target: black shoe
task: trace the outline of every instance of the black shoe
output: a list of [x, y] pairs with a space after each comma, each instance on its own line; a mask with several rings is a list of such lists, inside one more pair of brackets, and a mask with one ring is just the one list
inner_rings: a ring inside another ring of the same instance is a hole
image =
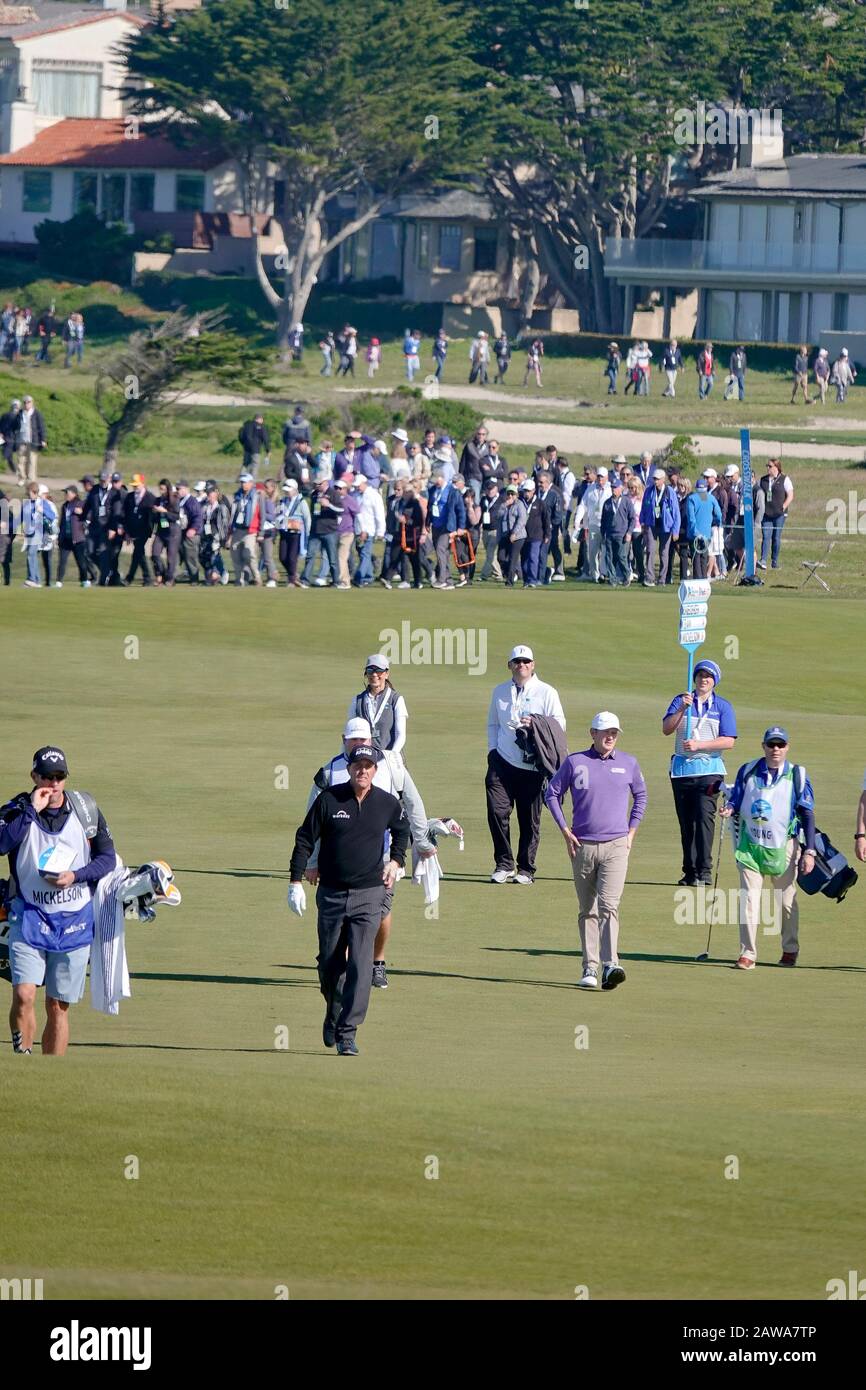
[[322, 1029], [322, 1036], [324, 1045], [329, 1048], [334, 1047], [336, 1042], [335, 1026], [331, 1021], [329, 1017], [326, 1017]]
[[352, 1038], [337, 1039], [337, 1054], [343, 1056], [354, 1056], [359, 1055], [359, 1050]]
[[678, 886], [696, 886], [697, 882], [697, 878], [693, 875], [685, 875], [678, 880]]
[[712, 885], [712, 876], [708, 873], [704, 874], [698, 875], [697, 884], [701, 885], [710, 886]]
[[615, 988], [626, 980], [626, 974], [622, 967], [617, 965], [604, 968], [602, 974], [602, 990], [611, 990]]
[[382, 961], [374, 961], [373, 965], [372, 982], [372, 987], [383, 989], [388, 989], [388, 981], [386, 971], [386, 964], [383, 959]]

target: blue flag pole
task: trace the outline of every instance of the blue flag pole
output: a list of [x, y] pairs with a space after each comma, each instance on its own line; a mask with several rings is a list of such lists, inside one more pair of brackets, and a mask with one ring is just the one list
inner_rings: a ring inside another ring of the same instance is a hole
[[748, 580], [753, 580], [755, 575], [754, 517], [753, 498], [753, 476], [751, 463], [750, 430], [744, 427], [740, 433], [744, 536], [744, 563], [745, 575]]
[[[695, 648], [691, 646], [688, 650], [688, 659], [687, 692], [691, 694], [693, 687], [694, 656], [695, 652]], [[691, 733], [692, 705], [687, 706], [685, 738], [690, 739]]]

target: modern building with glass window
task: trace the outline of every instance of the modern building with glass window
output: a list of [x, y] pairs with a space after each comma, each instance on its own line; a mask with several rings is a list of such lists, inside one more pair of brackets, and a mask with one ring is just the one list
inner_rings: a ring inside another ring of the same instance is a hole
[[665, 318], [661, 333], [669, 334], [671, 307], [677, 298], [697, 289], [697, 310], [693, 336], [721, 341], [829, 344], [839, 334], [866, 334], [866, 156], [853, 154], [801, 154], [783, 158], [780, 137], [776, 146], [744, 167], [709, 177], [691, 195], [704, 205], [703, 240], [650, 238], [607, 241], [604, 274], [625, 287], [624, 333], [630, 331], [633, 307], [651, 288], [662, 292]]

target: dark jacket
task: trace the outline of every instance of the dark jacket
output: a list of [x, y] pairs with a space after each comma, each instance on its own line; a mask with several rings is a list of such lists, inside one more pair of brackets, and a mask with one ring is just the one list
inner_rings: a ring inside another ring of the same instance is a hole
[[383, 848], [385, 833], [390, 832], [390, 858], [402, 867], [409, 840], [409, 824], [399, 799], [373, 785], [360, 805], [350, 783], [343, 783], [321, 792], [309, 810], [302, 826], [297, 830], [290, 868], [290, 881], [300, 882], [316, 841], [320, 842], [318, 866], [321, 886], [326, 889], [341, 891], [382, 886]]
[[122, 486], [110, 486], [108, 497], [108, 529], [116, 531], [123, 529], [125, 502], [128, 490]]
[[551, 485], [546, 494], [542, 494], [539, 489], [538, 496], [548, 510], [550, 517], [551, 529], [562, 525], [563, 517], [563, 498], [561, 493], [555, 485]]
[[506, 476], [508, 467], [507, 460], [500, 454], [494, 455], [489, 452], [480, 458], [481, 474], [484, 481], [494, 477], [499, 483], [503, 482]]
[[107, 485], [96, 483], [91, 489], [84, 504], [84, 513], [90, 539], [95, 542], [103, 540], [109, 528], [112, 503], [111, 494], [113, 490]]
[[531, 502], [526, 502], [526, 534], [527, 540], [549, 542], [551, 534], [551, 525], [549, 509], [540, 500], [536, 494]]
[[83, 512], [83, 502], [81, 497], [65, 501], [60, 509], [59, 532], [59, 547], [64, 550], [70, 550], [76, 545], [84, 541], [86, 536]]
[[489, 451], [486, 441], [479, 445], [471, 438], [463, 447], [458, 470], [467, 482], [475, 481], [481, 481], [485, 475], [482, 469], [482, 459], [486, 457]]
[[340, 490], [332, 486], [325, 493], [314, 492], [310, 498], [311, 528], [311, 536], [320, 537], [337, 533], [340, 519], [343, 513], [343, 498]]
[[[293, 446], [286, 450], [284, 459], [283, 470], [284, 479], [294, 479], [298, 484], [300, 490], [308, 494], [310, 488], [310, 474], [312, 461], [310, 456], [305, 456], [297, 452]], [[306, 479], [303, 475], [306, 470]]]
[[20, 410], [14, 410], [10, 408], [0, 418], [0, 434], [5, 442], [14, 443], [17, 437], [18, 429], [18, 421], [20, 417]]
[[731, 373], [735, 375], [745, 371], [747, 366], [747, 357], [745, 351], [734, 350], [731, 354], [729, 361], [729, 369]]
[[283, 443], [287, 446], [287, 452], [297, 443], [303, 440], [312, 443], [311, 427], [303, 413], [296, 411], [291, 420], [286, 423], [282, 432]]
[[434, 485], [428, 493], [428, 524], [432, 532], [437, 535], [444, 531], [451, 532], [466, 529], [466, 512], [462, 496], [456, 488], [448, 484], [442, 491], [443, 499], [440, 505], [440, 512], [437, 517], [433, 512], [434, 505], [439, 504], [440, 490]]
[[201, 535], [202, 526], [202, 505], [194, 495], [190, 494], [182, 499], [178, 499], [180, 521], [184, 535], [190, 529], [197, 535]]
[[153, 507], [157, 499], [151, 492], [145, 490], [140, 501], [137, 500], [135, 490], [130, 490], [125, 497], [124, 504], [123, 529], [127, 538], [131, 540], [146, 540], [152, 533], [154, 521]]
[[[44, 419], [41, 412], [34, 408], [31, 419], [31, 437], [30, 442], [32, 447], [40, 449], [46, 446], [46, 433]], [[20, 433], [23, 414], [23, 410], [17, 415], [16, 430], [16, 442], [20, 442]]]
[[502, 494], [498, 492], [493, 500], [482, 494], [482, 528], [486, 530], [497, 528], [499, 514], [503, 504]]
[[544, 715], [532, 715], [529, 732], [531, 736], [530, 745], [534, 750], [535, 762], [548, 778], [553, 776], [568, 755], [566, 736], [557, 719]]
[[623, 539], [633, 532], [637, 523], [637, 516], [632, 498], [622, 492], [619, 497], [613, 495], [604, 501], [601, 517], [601, 537]]
[[258, 423], [253, 419], [248, 419], [242, 426], [238, 434], [238, 438], [245, 451], [252, 454], [267, 453], [270, 448], [270, 436], [265, 422]]

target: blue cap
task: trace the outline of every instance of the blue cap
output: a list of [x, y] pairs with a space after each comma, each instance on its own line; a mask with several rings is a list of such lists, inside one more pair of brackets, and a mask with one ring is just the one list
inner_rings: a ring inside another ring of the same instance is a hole
[[772, 740], [778, 740], [783, 742], [787, 745], [790, 741], [787, 731], [780, 726], [771, 726], [764, 734], [762, 742], [765, 744]]
[[719, 666], [711, 660], [707, 659], [702, 659], [696, 665], [694, 669], [694, 674], [696, 677], [699, 671], [704, 670], [711, 674], [716, 685], [721, 681], [721, 671]]
[[696, 484], [695, 491], [707, 491], [708, 487], [707, 483], [702, 477]]

